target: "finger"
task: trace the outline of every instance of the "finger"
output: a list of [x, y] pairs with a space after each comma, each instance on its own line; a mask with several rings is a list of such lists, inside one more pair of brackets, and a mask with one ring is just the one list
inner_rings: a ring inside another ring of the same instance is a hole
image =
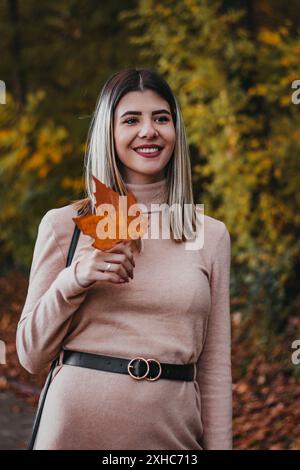
[[122, 264], [118, 264], [120, 265], [117, 265], [117, 271], [116, 271], [118, 275], [122, 277], [124, 280], [129, 281], [129, 275], [130, 275], [126, 269]]
[[127, 243], [126, 245], [125, 243], [124, 249], [127, 254], [129, 259], [132, 260], [134, 260], [134, 251], [132, 246], [131, 243]]
[[133, 279], [133, 274], [134, 266], [131, 261], [127, 257], [123, 263], [123, 265], [127, 272], [129, 276]]
[[114, 253], [121, 253], [126, 255], [130, 261], [133, 267], [135, 267], [134, 255], [133, 252], [132, 248], [129, 243], [120, 242], [112, 247], [111, 249], [107, 250], [107, 252]]
[[101, 277], [99, 274], [99, 280], [112, 282], [113, 283], [118, 284], [122, 283], [126, 283], [126, 281], [120, 276], [116, 273], [110, 272], [101, 272]]
[[129, 259], [128, 258], [126, 253], [121, 253], [115, 254], [113, 253], [108, 256], [105, 259], [106, 262], [111, 262], [111, 261], [117, 264], [123, 265], [127, 272], [130, 277], [133, 278], [134, 260], [133, 262]]
[[106, 263], [101, 263], [101, 267], [99, 269], [106, 274], [107, 273], [114, 273], [126, 280], [128, 280], [128, 275], [127, 271], [121, 263], [111, 263], [111, 264], [108, 271], [107, 268], [107, 263], [105, 262]]
[[123, 242], [119, 242], [115, 244], [109, 249], [105, 251], [107, 252], [123, 252], [124, 248], [124, 244]]

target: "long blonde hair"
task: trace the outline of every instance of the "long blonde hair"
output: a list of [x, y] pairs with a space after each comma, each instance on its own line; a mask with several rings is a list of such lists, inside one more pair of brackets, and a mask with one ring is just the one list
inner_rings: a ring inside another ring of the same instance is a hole
[[[98, 99], [89, 130], [84, 159], [84, 170], [86, 198], [70, 201], [75, 210], [81, 210], [82, 214], [95, 213], [95, 207], [92, 175], [121, 195], [126, 195], [128, 191], [118, 167], [118, 160], [114, 143], [114, 111], [121, 98], [128, 92], [135, 91], [153, 90], [169, 103], [176, 134], [174, 152], [165, 169], [165, 175], [167, 179], [168, 197], [167, 203], [170, 208], [174, 205], [170, 215], [170, 231], [175, 242], [181, 242], [194, 237], [196, 229], [196, 210], [193, 198], [190, 157], [185, 128], [180, 109], [177, 100], [167, 82], [154, 71], [147, 69], [126, 69], [112, 75], [104, 85]], [[185, 216], [183, 210], [185, 204], [191, 204], [192, 212]], [[182, 230], [183, 219], [187, 225], [186, 237]]]

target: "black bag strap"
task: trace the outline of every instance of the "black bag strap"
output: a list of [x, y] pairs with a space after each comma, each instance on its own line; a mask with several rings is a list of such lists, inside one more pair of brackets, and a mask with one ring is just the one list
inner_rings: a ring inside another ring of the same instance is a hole
[[[43, 395], [40, 400], [36, 414], [31, 435], [28, 446], [27, 445], [27, 450], [33, 450], [34, 444], [38, 430], [38, 429], [47, 392], [52, 379], [53, 372], [59, 361], [59, 356], [54, 359], [52, 363], [45, 382]], [[70, 266], [73, 258], [78, 241], [80, 234], [80, 230], [76, 223], [74, 229], [67, 257], [66, 267]], [[83, 208], [77, 212], [78, 216], [83, 212]]]

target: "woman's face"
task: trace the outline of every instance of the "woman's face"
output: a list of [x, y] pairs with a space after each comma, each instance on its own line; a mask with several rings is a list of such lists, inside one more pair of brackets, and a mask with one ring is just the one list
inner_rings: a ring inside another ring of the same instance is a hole
[[[126, 183], [135, 183], [139, 184], [150, 183], [158, 181], [165, 177], [164, 169], [172, 156], [175, 143], [175, 130], [169, 105], [162, 97], [152, 90], [129, 92], [121, 98], [115, 110], [114, 117], [114, 135], [115, 147], [120, 163], [120, 171]], [[154, 148], [159, 145], [159, 151]], [[150, 154], [152, 148], [156, 151]], [[148, 146], [148, 150], [144, 149]]]

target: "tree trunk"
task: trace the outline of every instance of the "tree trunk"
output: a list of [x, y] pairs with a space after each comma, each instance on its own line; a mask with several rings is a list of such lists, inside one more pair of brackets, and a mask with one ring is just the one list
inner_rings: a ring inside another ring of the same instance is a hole
[[14, 94], [19, 105], [19, 109], [21, 110], [25, 103], [26, 95], [26, 79], [25, 74], [24, 67], [22, 63], [21, 38], [20, 30], [19, 9], [19, 5], [18, 0], [7, 0], [8, 4], [8, 14], [11, 25], [11, 52], [13, 67], [12, 69]]

